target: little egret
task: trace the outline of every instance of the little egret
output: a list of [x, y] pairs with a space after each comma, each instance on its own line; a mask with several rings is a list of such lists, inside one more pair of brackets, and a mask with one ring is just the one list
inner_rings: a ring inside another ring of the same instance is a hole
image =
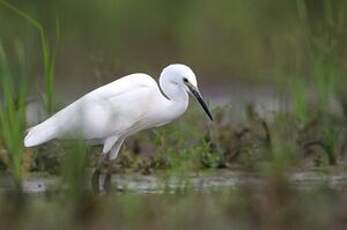
[[[138, 132], [145, 129], [162, 126], [174, 120], [179, 117], [186, 111], [189, 101], [189, 93], [195, 97], [211, 120], [213, 120], [212, 116], [204, 100], [199, 91], [195, 74], [188, 66], [181, 64], [173, 64], [164, 68], [161, 73], [159, 81], [160, 88], [155, 80], [147, 74], [137, 73], [125, 76], [115, 81], [94, 90], [88, 93], [43, 122], [30, 129], [24, 140], [25, 147], [33, 147], [44, 143], [54, 139], [61, 139], [80, 138], [98, 144], [102, 144], [103, 148], [101, 156], [92, 178], [93, 187], [99, 189], [99, 179], [101, 172], [101, 166], [105, 163], [116, 158], [125, 138]], [[104, 185], [110, 182], [111, 173], [107, 173]]]

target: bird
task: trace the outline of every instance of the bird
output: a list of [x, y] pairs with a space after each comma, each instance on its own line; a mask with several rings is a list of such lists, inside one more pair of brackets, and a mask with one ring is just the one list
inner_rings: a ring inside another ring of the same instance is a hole
[[[94, 144], [103, 145], [102, 152], [95, 170], [92, 176], [92, 184], [95, 189], [99, 190], [100, 177], [101, 173], [101, 166], [106, 163], [116, 159], [122, 145], [126, 138], [142, 130], [163, 126], [177, 119], [187, 110], [189, 103], [189, 95], [194, 96], [211, 121], [213, 121], [213, 117], [206, 103], [199, 90], [196, 76], [192, 69], [186, 65], [182, 64], [171, 64], [162, 69], [159, 79], [159, 86], [154, 78], [144, 73], [136, 73], [125, 76], [89, 92], [41, 123], [29, 129], [24, 139], [24, 146], [28, 148], [40, 145], [55, 139], [81, 139]], [[104, 184], [110, 184], [111, 173], [109, 173], [106, 178]]]

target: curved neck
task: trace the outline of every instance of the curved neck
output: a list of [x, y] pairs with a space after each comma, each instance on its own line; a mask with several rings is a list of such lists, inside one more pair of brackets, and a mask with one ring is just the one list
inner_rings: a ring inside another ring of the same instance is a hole
[[189, 96], [185, 89], [176, 83], [170, 82], [164, 75], [160, 77], [159, 82], [160, 88], [162, 92], [163, 95], [168, 99], [172, 101], [187, 101], [189, 100]]

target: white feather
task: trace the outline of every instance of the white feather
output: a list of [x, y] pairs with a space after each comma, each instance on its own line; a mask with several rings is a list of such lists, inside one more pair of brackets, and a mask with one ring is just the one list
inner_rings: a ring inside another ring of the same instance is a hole
[[[139, 110], [142, 106], [145, 100], [151, 100], [151, 98], [156, 92], [152, 90], [153, 85], [156, 85], [155, 81], [149, 76], [144, 74], [132, 74], [115, 81], [90, 92], [57, 113], [50, 118], [35, 127], [31, 128], [25, 139], [24, 143], [26, 147], [31, 147], [42, 144], [55, 138], [73, 138], [94, 139], [104, 139], [128, 129], [142, 117], [146, 111], [146, 108]], [[112, 146], [107, 148], [111, 149]]]

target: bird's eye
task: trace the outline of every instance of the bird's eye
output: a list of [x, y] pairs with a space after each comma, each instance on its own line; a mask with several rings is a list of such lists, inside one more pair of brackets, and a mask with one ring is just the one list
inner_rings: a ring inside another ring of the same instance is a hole
[[186, 83], [188, 83], [188, 79], [187, 78], [183, 78], [183, 81]]

